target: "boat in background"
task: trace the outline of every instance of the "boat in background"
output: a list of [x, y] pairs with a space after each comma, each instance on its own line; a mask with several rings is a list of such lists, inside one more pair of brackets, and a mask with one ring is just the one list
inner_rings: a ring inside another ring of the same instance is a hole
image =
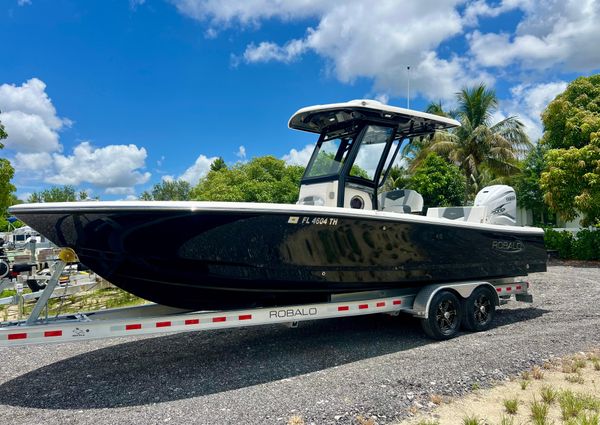
[[59, 246], [73, 248], [81, 261], [99, 275], [122, 289], [159, 304], [194, 310], [242, 308], [324, 302], [336, 294], [414, 288], [433, 283], [506, 278], [547, 270], [542, 229], [515, 226], [513, 211], [517, 203], [512, 188], [494, 186], [481, 195], [479, 205], [458, 210], [432, 210], [428, 216], [422, 215], [422, 199], [418, 193], [408, 190], [385, 191], [384, 184], [404, 141], [461, 125], [456, 121], [448, 118], [386, 105], [370, 100], [358, 100], [345, 103], [315, 106], [299, 110], [289, 121], [290, 128], [319, 134], [319, 138], [302, 179], [298, 204], [293, 205], [225, 202], [183, 202], [137, 201], [22, 204], [10, 208], [10, 212]]

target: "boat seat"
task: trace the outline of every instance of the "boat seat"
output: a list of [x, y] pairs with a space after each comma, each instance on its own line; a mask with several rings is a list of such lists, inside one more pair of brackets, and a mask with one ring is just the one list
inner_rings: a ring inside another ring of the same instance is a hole
[[379, 199], [379, 209], [385, 211], [403, 213], [418, 213], [422, 212], [423, 204], [423, 198], [417, 191], [406, 189], [397, 189], [381, 193]]

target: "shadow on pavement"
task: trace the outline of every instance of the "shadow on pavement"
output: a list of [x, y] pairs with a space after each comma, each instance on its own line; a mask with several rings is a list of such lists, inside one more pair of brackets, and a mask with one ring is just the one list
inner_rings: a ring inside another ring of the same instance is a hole
[[[437, 343], [425, 337], [417, 320], [406, 316], [371, 315], [367, 316], [304, 322], [296, 329], [275, 325], [206, 332], [183, 333], [129, 342], [77, 355], [40, 368], [13, 379], [0, 385], [0, 403], [8, 405], [49, 409], [86, 409], [134, 406], [183, 399], [233, 390], [322, 370], [335, 366]], [[547, 311], [535, 308], [514, 309], [498, 314], [495, 328], [543, 316]], [[451, 342], [460, 345], [460, 337]]]

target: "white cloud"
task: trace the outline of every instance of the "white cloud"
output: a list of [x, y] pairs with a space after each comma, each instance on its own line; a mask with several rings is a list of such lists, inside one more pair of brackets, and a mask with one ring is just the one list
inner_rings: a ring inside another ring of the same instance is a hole
[[314, 144], [307, 144], [303, 149], [299, 150], [292, 148], [289, 153], [284, 155], [282, 158], [287, 164], [292, 165], [297, 165], [306, 166], [309, 161], [315, 146]]
[[246, 150], [245, 146], [241, 145], [240, 145], [237, 152], [236, 151], [236, 155], [240, 160], [241, 161], [245, 161], [246, 159]]
[[133, 187], [110, 187], [105, 190], [106, 195], [107, 194], [112, 195], [134, 195], [135, 193]]
[[20, 6], [31, 5], [31, 0], [17, 0], [17, 4]]
[[116, 188], [129, 187], [147, 182], [151, 175], [149, 172], [143, 172], [147, 155], [145, 148], [139, 148], [134, 145], [111, 145], [95, 149], [89, 142], [83, 142], [73, 149], [73, 155], [66, 156], [56, 153], [52, 156], [53, 160], [54, 174], [45, 178], [47, 183], [66, 185], [79, 185], [83, 183], [89, 183], [109, 190]]
[[44, 82], [36, 78], [32, 78], [20, 86], [9, 84], [0, 84], [0, 120], [5, 126], [8, 137], [4, 142], [7, 149], [22, 152], [51, 152], [61, 150], [58, 132], [65, 126], [71, 126], [71, 121], [67, 119], [58, 117], [56, 110], [51, 100], [45, 91], [46, 87]]
[[[443, 2], [432, 0], [404, 2], [400, 5], [397, 0], [382, 0], [375, 2], [365, 2], [361, 0], [348, 0], [344, 2], [333, 2], [326, 0], [287, 1], [281, 0], [249, 0], [237, 3], [208, 0], [174, 0], [179, 10], [188, 16], [214, 26], [225, 27], [237, 23], [243, 26], [258, 26], [263, 20], [276, 19], [284, 21], [301, 20], [311, 17], [319, 19], [316, 28], [307, 28], [303, 38], [294, 38], [279, 44], [269, 41], [249, 44], [241, 57], [248, 63], [275, 61], [287, 63], [292, 62], [308, 51], [313, 51], [325, 58], [330, 72], [343, 82], [350, 83], [361, 77], [373, 78], [376, 92], [385, 93], [389, 96], [406, 96], [406, 67], [411, 65], [411, 98], [421, 94], [433, 99], [451, 99], [459, 86], [481, 81], [494, 82], [490, 75], [473, 70], [467, 59], [457, 57], [441, 58], [436, 51], [441, 43], [463, 32], [463, 19], [457, 10], [460, 0], [447, 0]], [[238, 63], [240, 58], [235, 57], [234, 63]]]
[[593, 0], [568, 0], [560, 2], [548, 0], [537, 2], [524, 2], [518, 6], [525, 12], [525, 18], [519, 23], [515, 34], [499, 33], [482, 33], [475, 31], [468, 36], [471, 52], [480, 65], [491, 67], [505, 67], [516, 62], [527, 69], [543, 69], [554, 66], [559, 66], [567, 70], [584, 71], [598, 69], [600, 62], [600, 50], [597, 45], [600, 35], [600, 2]]
[[199, 155], [194, 164], [185, 171], [178, 179], [186, 181], [192, 185], [196, 185], [200, 179], [206, 175], [210, 170], [210, 166], [218, 157], [208, 157], [203, 154]]
[[246, 49], [243, 55], [244, 60], [249, 63], [256, 62], [261, 62], [278, 61], [288, 63], [296, 59], [307, 50], [307, 43], [302, 40], [292, 40], [281, 46], [271, 42], [262, 42], [257, 45], [251, 43]]
[[501, 103], [501, 111], [497, 112], [493, 120], [495, 122], [499, 121], [509, 116], [516, 116], [523, 122], [527, 133], [532, 142], [537, 141], [542, 135], [543, 131], [543, 127], [540, 116], [543, 111], [554, 98], [565, 90], [567, 86], [567, 82], [563, 81], [537, 84], [520, 84], [511, 88], [511, 99]]

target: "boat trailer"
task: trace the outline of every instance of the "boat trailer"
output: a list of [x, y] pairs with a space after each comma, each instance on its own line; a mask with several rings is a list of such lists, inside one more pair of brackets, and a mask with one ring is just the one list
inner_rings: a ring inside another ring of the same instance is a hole
[[175, 332], [211, 330], [271, 324], [287, 324], [295, 328], [302, 321], [325, 319], [383, 313], [394, 315], [405, 313], [421, 319], [424, 331], [431, 337], [437, 339], [447, 339], [456, 335], [460, 326], [477, 332], [490, 328], [495, 307], [506, 303], [514, 295], [517, 301], [532, 302], [528, 282], [515, 278], [492, 281], [477, 281], [431, 284], [411, 290], [376, 291], [331, 295], [329, 302], [321, 303], [222, 311], [197, 312], [154, 304], [48, 317], [47, 303], [57, 285], [60, 274], [66, 264], [77, 260], [73, 252], [62, 255], [59, 263], [28, 319], [2, 323], [0, 325], [0, 347], [6, 347], [33, 344], [56, 343], [129, 336], [159, 334]]

